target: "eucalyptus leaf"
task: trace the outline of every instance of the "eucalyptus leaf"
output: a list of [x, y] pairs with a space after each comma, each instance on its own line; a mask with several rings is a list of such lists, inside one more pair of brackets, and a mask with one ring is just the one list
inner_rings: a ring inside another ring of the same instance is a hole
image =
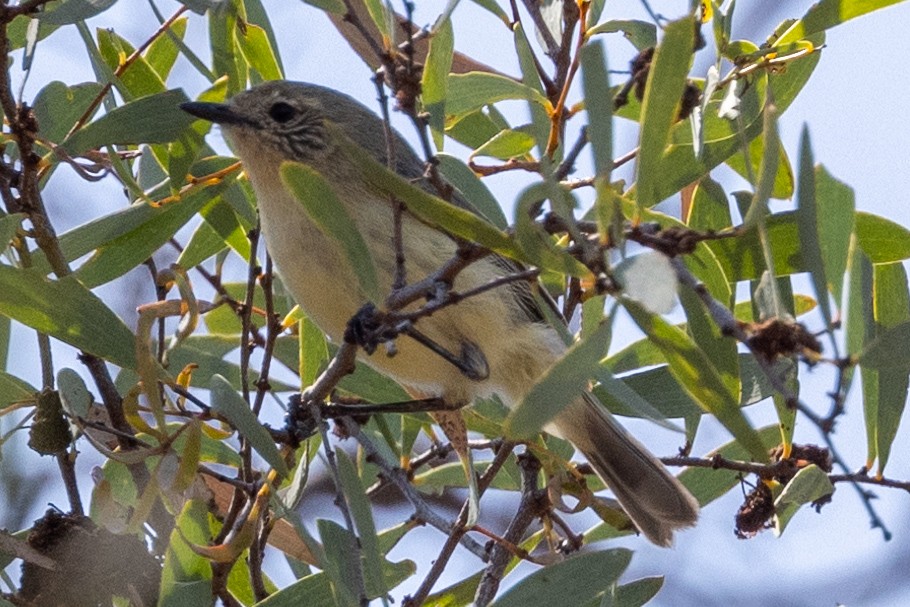
[[536, 571], [508, 590], [492, 603], [490, 607], [529, 607], [559, 605], [563, 607], [570, 607], [581, 605], [610, 588], [627, 568], [632, 556], [631, 550], [617, 548], [578, 555], [561, 562]]
[[210, 385], [212, 404], [212, 410], [222, 416], [230, 422], [242, 436], [248, 440], [251, 447], [282, 477], [287, 477], [289, 473], [287, 466], [270, 435], [262, 424], [253, 413], [248, 404], [236, 391], [224, 377], [216, 374], [212, 376]]
[[671, 372], [683, 388], [704, 408], [715, 416], [749, 451], [752, 457], [759, 461], [767, 461], [768, 456], [757, 435], [739, 408], [738, 399], [731, 394], [730, 389], [702, 349], [697, 347], [687, 335], [658, 316], [652, 315], [633, 301], [623, 299], [623, 304], [636, 323], [665, 355]]
[[531, 101], [545, 107], [550, 107], [549, 101], [536, 89], [501, 75], [482, 72], [471, 72], [464, 74], [451, 74], [448, 78], [448, 97], [446, 101], [446, 112], [447, 120], [456, 121], [464, 116], [485, 106], [507, 99], [515, 99]]
[[377, 303], [381, 302], [382, 298], [374, 264], [368, 248], [354, 221], [350, 216], [338, 198], [331, 184], [309, 166], [292, 162], [284, 162], [280, 171], [283, 183], [301, 204], [301, 208], [318, 227], [327, 236], [337, 245], [338, 250], [358, 279], [360, 290], [367, 299]]
[[96, 296], [71, 275], [58, 280], [49, 280], [41, 273], [33, 269], [22, 269], [0, 264], [0, 313], [40, 332], [47, 334], [84, 351], [96, 355], [122, 367], [132, 369], [136, 367], [136, 353], [135, 336], [119, 317]]
[[693, 46], [693, 24], [689, 17], [666, 25], [663, 40], [656, 50], [650, 68], [642, 106], [640, 141], [636, 177], [636, 198], [639, 208], [650, 208], [662, 200], [656, 183], [664, 179], [661, 167], [671, 127], [677, 118], [679, 105], [683, 94]]
[[137, 145], [141, 143], [165, 143], [175, 140], [195, 119], [181, 110], [178, 105], [189, 100], [181, 89], [175, 89], [141, 98], [114, 109], [100, 118], [72, 134], [61, 145], [62, 149], [71, 155], [78, 155], [91, 149], [113, 144], [122, 145]]
[[595, 375], [597, 366], [606, 353], [610, 341], [601, 335], [611, 331], [611, 323], [602, 323], [601, 327], [587, 338], [576, 344], [546, 372], [515, 407], [506, 422], [505, 429], [508, 436], [515, 438], [526, 438], [537, 432], [563, 409], [585, 392], [590, 378]]
[[44, 23], [55, 25], [69, 25], [86, 20], [103, 12], [115, 4], [117, 0], [65, 0], [65, 1], [53, 4], [50, 9], [38, 14], [38, 19]]

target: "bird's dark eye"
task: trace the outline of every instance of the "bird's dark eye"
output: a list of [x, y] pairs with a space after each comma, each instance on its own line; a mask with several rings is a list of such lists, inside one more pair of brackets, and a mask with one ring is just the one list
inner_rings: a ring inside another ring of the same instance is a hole
[[293, 118], [296, 112], [292, 106], [284, 102], [276, 102], [269, 108], [269, 116], [277, 122], [282, 123], [286, 122]]

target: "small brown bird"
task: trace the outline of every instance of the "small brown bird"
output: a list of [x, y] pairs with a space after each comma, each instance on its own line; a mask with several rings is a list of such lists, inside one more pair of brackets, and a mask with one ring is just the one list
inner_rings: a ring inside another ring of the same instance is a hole
[[[353, 98], [317, 85], [275, 80], [238, 94], [224, 104], [193, 102], [181, 106], [190, 114], [222, 125], [223, 133], [243, 163], [256, 194], [264, 237], [286, 287], [314, 322], [339, 344], [348, 322], [368, 300], [347, 260], [333, 254], [334, 246], [285, 187], [278, 172], [283, 162], [294, 161], [310, 166], [329, 183], [366, 242], [383, 289], [391, 289], [396, 267], [392, 205], [388, 197], [368, 184], [362, 170], [337, 141], [339, 131], [386, 166], [387, 148], [382, 120]], [[526, 282], [513, 282], [450, 306], [418, 321], [419, 330], [452, 353], [472, 352], [487, 368], [472, 377], [407, 337], [398, 338], [396, 356], [362, 355], [365, 362], [417, 393], [439, 397], [455, 407], [496, 393], [507, 406], [519, 403], [530, 388], [567, 350], [558, 333], [546, 322]], [[643, 445], [629, 435], [591, 395], [587, 394], [563, 410], [547, 428], [575, 444], [614, 493], [637, 526], [654, 544], [670, 546], [674, 530], [695, 524], [699, 510], [695, 499]], [[449, 237], [405, 212], [402, 221], [404, 255], [409, 276], [424, 277], [452, 257], [457, 247]], [[468, 266], [455, 279], [454, 289], [465, 291], [517, 270], [516, 264], [497, 256], [487, 256]], [[396, 173], [432, 192], [422, 178], [425, 166], [398, 133], [392, 133]], [[456, 193], [452, 203], [469, 209], [470, 205]]]

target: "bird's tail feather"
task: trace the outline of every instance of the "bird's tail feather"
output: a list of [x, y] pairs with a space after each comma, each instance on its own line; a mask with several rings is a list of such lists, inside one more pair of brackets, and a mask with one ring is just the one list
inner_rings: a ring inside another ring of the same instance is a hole
[[674, 529], [695, 525], [700, 507], [694, 497], [650, 452], [619, 425], [605, 408], [587, 394], [560, 414], [554, 422], [559, 434], [573, 443], [586, 457], [599, 476], [605, 481], [640, 531], [653, 542], [661, 546], [669, 546], [672, 542]]

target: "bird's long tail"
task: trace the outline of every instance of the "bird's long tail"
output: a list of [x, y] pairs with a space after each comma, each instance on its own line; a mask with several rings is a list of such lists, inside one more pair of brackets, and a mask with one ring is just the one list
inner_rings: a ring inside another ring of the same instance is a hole
[[605, 408], [587, 394], [561, 413], [554, 422], [559, 434], [570, 441], [584, 454], [600, 477], [606, 482], [630, 517], [642, 533], [653, 542], [661, 546], [669, 546], [672, 542], [674, 530], [694, 525], [697, 520], [699, 507], [694, 497], [650, 452], [619, 425]]

